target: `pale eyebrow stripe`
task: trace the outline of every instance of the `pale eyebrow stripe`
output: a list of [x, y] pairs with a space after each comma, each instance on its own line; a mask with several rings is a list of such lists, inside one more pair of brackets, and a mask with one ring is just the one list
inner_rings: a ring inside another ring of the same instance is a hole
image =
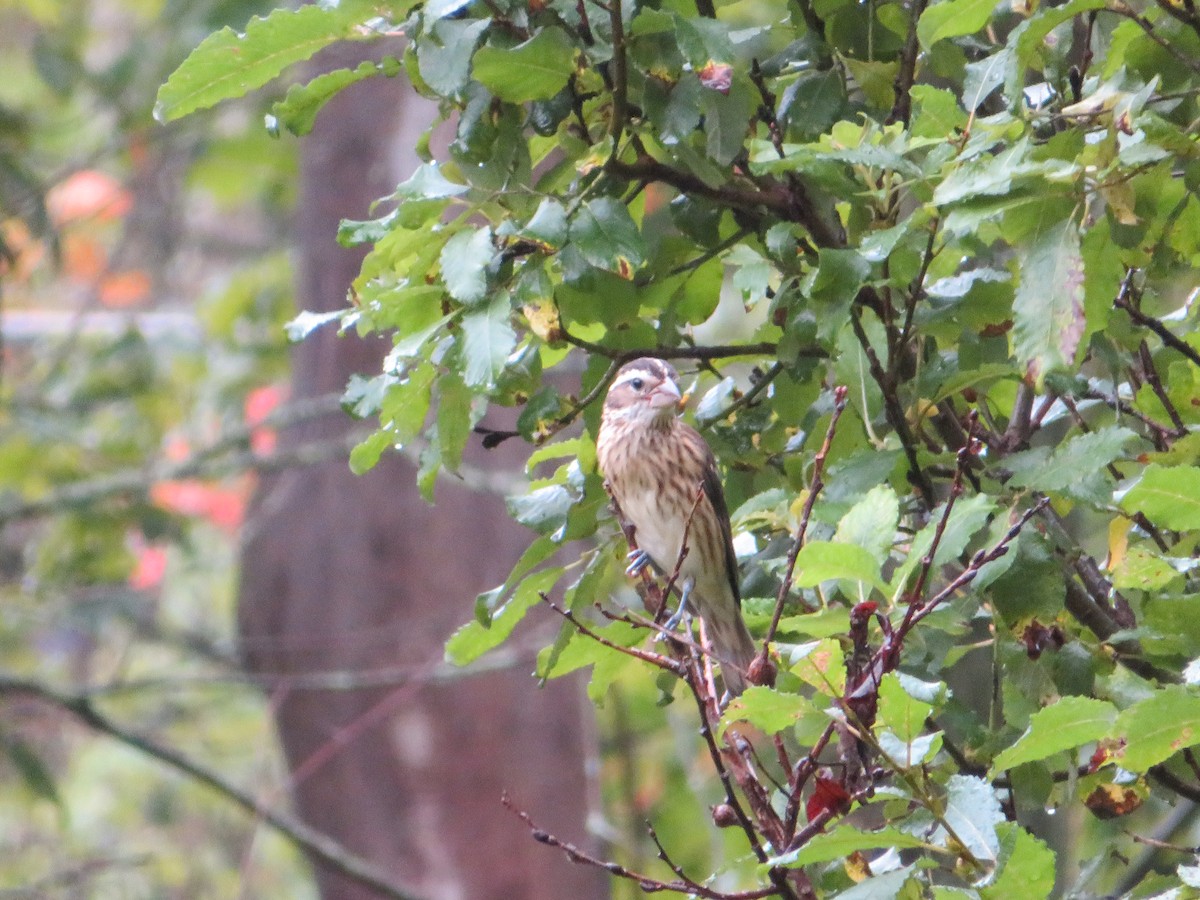
[[613, 384], [614, 388], [628, 383], [635, 379], [642, 378], [658, 379], [660, 376], [646, 369], [634, 369], [617, 378]]

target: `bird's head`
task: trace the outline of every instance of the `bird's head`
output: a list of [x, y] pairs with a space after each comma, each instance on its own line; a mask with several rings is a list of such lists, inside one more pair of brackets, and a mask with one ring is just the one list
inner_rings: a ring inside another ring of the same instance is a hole
[[645, 357], [626, 363], [618, 372], [607, 394], [604, 409], [605, 418], [649, 425], [663, 425], [674, 419], [678, 412], [682, 397], [677, 381], [677, 373], [671, 365], [657, 358]]

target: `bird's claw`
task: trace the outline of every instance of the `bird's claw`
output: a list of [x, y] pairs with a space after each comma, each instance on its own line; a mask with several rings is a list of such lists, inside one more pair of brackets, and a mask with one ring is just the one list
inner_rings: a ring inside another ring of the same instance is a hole
[[630, 551], [627, 555], [629, 563], [625, 571], [626, 575], [631, 577], [635, 577], [641, 573], [651, 562], [649, 554], [644, 550], [636, 549]]

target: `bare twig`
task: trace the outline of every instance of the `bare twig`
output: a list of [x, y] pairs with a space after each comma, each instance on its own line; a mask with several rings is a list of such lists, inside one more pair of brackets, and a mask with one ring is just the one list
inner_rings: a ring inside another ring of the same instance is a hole
[[837, 427], [838, 422], [846, 406], [848, 392], [845, 386], [838, 385], [834, 391], [834, 407], [824, 441], [814, 460], [813, 473], [808, 495], [802, 509], [796, 535], [793, 539], [787, 558], [784, 577], [778, 592], [771, 622], [765, 636], [760, 657], [760, 665], [765, 665], [769, 654], [769, 647], [775, 636], [793, 582], [797, 558], [804, 542], [814, 503], [823, 485], [823, 470]]
[[636, 647], [628, 647], [617, 644], [590, 628], [582, 622], [569, 610], [565, 609], [554, 602], [543, 592], [539, 592], [539, 596], [551, 609], [569, 622], [583, 635], [608, 648], [643, 661], [682, 677], [685, 673], [684, 668], [677, 660]]
[[614, 876], [635, 882], [641, 890], [647, 893], [668, 892], [687, 894], [713, 900], [756, 900], [779, 894], [774, 888], [751, 891], [725, 892], [708, 888], [683, 877], [673, 881], [664, 881], [629, 869], [616, 862], [603, 860], [572, 843], [561, 839], [537, 826], [528, 813], [516, 806], [506, 792], [501, 798], [502, 805], [517, 816], [527, 825], [534, 840], [562, 851], [571, 862], [600, 868]]

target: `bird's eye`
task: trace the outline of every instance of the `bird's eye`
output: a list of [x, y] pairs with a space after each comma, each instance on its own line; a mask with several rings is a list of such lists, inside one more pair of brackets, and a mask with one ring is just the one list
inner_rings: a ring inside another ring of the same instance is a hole
[[639, 378], [635, 378], [630, 381], [631, 386], [637, 391], [641, 391], [644, 387], [645, 383], [643, 379]]

